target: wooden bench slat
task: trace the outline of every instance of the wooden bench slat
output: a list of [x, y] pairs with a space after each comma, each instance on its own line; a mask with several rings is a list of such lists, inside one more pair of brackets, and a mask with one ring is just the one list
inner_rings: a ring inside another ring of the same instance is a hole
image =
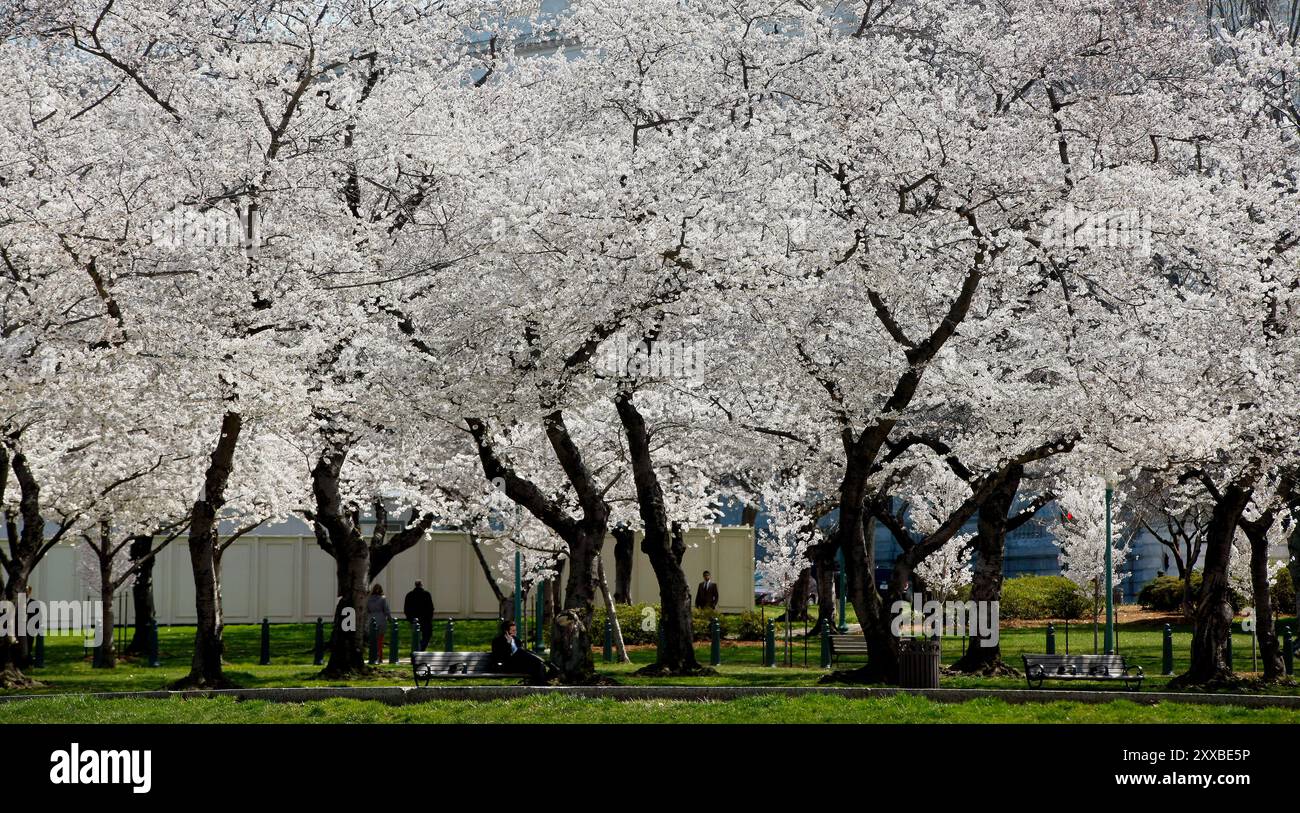
[[1124, 656], [1117, 654], [1022, 654], [1028, 684], [1033, 688], [1047, 680], [1089, 680], [1098, 681], [1117, 680], [1126, 684], [1135, 683], [1139, 688], [1144, 677], [1141, 667], [1129, 663]]
[[497, 678], [520, 677], [518, 673], [497, 672], [491, 654], [487, 652], [441, 652], [424, 651], [412, 653], [412, 663], [413, 675], [417, 686], [424, 680], [426, 687], [432, 678]]

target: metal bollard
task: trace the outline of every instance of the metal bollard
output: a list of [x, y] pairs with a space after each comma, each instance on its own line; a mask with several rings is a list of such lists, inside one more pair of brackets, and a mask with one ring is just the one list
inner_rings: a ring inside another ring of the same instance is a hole
[[830, 623], [823, 624], [821, 640], [821, 668], [826, 669], [831, 668], [832, 662], [832, 657]]
[[394, 665], [398, 663], [399, 643], [399, 624], [396, 618], [390, 618], [389, 664]]
[[711, 619], [711, 645], [710, 666], [718, 666], [721, 664], [721, 627], [720, 622], [716, 616]]
[[373, 618], [368, 620], [369, 640], [368, 665], [376, 665], [379, 657], [378, 648], [378, 626], [377, 619]]
[[606, 663], [612, 662], [613, 658], [613, 626], [610, 618], [607, 616], [605, 620], [604, 629], [604, 637], [603, 658]]
[[156, 668], [161, 666], [158, 627], [158, 621], [155, 619], [150, 622], [149, 629], [149, 641], [148, 639], [149, 650], [148, 654], [149, 660], [148, 666]]
[[259, 665], [269, 665], [271, 661], [270, 648], [270, 626], [268, 618], [264, 618], [261, 624], [261, 643], [260, 650]]
[[1056, 640], [1054, 624], [1048, 623], [1046, 630], [1046, 654], [1056, 654]]
[[1294, 672], [1294, 651], [1292, 633], [1289, 626], [1283, 626], [1283, 651], [1284, 667], [1286, 675], [1292, 675]]
[[444, 651], [449, 652], [455, 651], [454, 646], [455, 627], [453, 618], [449, 617], [446, 622], [444, 638]]
[[314, 655], [314, 665], [322, 665], [324, 661], [325, 643], [324, 626], [323, 619], [319, 616], [316, 620]]
[[412, 660], [414, 662], [414, 653], [420, 651], [421, 633], [421, 627], [418, 620], [411, 620], [412, 632], [412, 640], [411, 644]]
[[770, 667], [776, 667], [775, 627], [773, 621], [768, 621], [767, 626], [764, 644], [764, 665]]
[[1171, 625], [1165, 624], [1163, 632], [1162, 659], [1162, 675], [1173, 675], [1173, 635]]
[[35, 637], [32, 660], [34, 668], [43, 668], [45, 665], [45, 637], [43, 633]]

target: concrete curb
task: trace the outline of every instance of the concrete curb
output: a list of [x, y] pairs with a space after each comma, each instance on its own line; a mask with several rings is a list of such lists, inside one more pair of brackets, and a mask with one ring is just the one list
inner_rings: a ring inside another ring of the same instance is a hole
[[236, 700], [256, 700], [297, 703], [338, 698], [375, 701], [396, 705], [441, 700], [491, 701], [539, 695], [555, 695], [596, 699], [637, 700], [720, 701], [759, 696], [795, 697], [809, 695], [835, 696], [850, 699], [873, 699], [908, 694], [948, 703], [993, 699], [1011, 703], [1040, 703], [1066, 701], [1089, 703], [1104, 703], [1122, 699], [1142, 704], [1172, 703], [1259, 708], [1281, 708], [1300, 709], [1300, 696], [1151, 692], [1008, 689], [918, 689], [816, 686], [798, 687], [722, 686], [492, 686], [384, 687], [312, 687], [94, 693], [82, 694], [33, 694], [0, 696], [0, 702], [15, 702], [46, 697], [74, 697], [103, 700], [124, 699], [175, 699], [230, 697]]

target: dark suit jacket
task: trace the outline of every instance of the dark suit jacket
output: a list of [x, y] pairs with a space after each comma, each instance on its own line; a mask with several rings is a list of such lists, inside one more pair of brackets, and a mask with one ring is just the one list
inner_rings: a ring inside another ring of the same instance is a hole
[[[503, 633], [493, 639], [491, 645], [492, 660], [497, 664], [503, 666], [509, 663], [512, 654], [508, 636]], [[525, 648], [516, 635], [514, 639], [517, 648], [522, 651]]]
[[415, 588], [405, 596], [403, 611], [408, 620], [418, 620], [423, 623], [431, 621], [434, 611], [434, 606], [430, 592], [422, 588]]
[[718, 587], [716, 582], [710, 581], [707, 586], [702, 582], [698, 585], [695, 601], [695, 607], [702, 609], [716, 609], [719, 601]]

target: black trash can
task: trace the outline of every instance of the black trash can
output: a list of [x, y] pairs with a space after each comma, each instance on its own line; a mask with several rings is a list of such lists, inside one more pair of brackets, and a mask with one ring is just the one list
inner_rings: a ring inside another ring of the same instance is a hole
[[939, 680], [941, 657], [940, 641], [937, 637], [932, 639], [920, 638], [901, 638], [899, 644], [899, 686], [905, 688], [939, 688]]

